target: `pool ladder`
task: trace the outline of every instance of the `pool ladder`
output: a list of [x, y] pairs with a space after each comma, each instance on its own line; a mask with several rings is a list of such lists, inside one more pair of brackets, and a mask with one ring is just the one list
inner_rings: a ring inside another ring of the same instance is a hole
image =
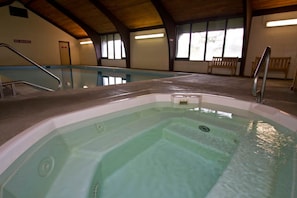
[[[5, 43], [0, 43], [0, 47], [4, 47], [8, 49], [26, 60], [31, 63], [39, 69], [41, 70], [53, 78], [58, 81], [58, 88], [59, 90], [62, 86], [62, 83], [59, 77], [58, 77], [46, 69], [29, 58], [9, 45]], [[43, 86], [32, 83], [25, 81], [16, 81], [4, 83], [1, 82], [1, 79], [0, 81], [0, 98], [3, 98], [4, 96], [3, 87], [6, 86], [11, 86], [11, 88], [14, 96], [15, 94], [16, 96], [15, 85], [16, 84], [26, 84], [30, 86], [48, 91], [55, 91], [51, 89]]]
[[[257, 66], [253, 76], [254, 76], [254, 78], [252, 90], [252, 95], [256, 97], [256, 102], [261, 103], [263, 103], [263, 99], [265, 90], [267, 76], [269, 64], [269, 62], [271, 54], [271, 49], [270, 47], [266, 47]], [[260, 73], [263, 69], [263, 66], [265, 62], [264, 75], [263, 73], [262, 85], [260, 89], [258, 89], [258, 81], [260, 74]]]

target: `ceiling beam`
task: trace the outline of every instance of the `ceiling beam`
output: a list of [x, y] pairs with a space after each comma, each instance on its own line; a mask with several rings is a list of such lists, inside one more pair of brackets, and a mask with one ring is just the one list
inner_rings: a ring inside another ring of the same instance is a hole
[[88, 0], [94, 5], [104, 14], [105, 14], [114, 25], [119, 33], [121, 37], [122, 42], [124, 43], [126, 56], [126, 67], [129, 68], [131, 67], [130, 62], [131, 58], [130, 49], [130, 31], [118, 18], [99, 1], [97, 0]]
[[159, 14], [163, 22], [166, 32], [167, 36], [167, 40], [169, 49], [169, 71], [174, 71], [174, 63], [176, 51], [176, 25], [172, 17], [168, 12], [163, 5], [160, 0], [151, 0], [151, 1], [155, 7]]
[[101, 39], [100, 34], [86, 24], [77, 17], [74, 14], [54, 0], [47, 0], [47, 2], [48, 2], [58, 10], [64, 14], [84, 29], [92, 41], [95, 49], [97, 62], [97, 65], [101, 65], [101, 57], [102, 59], [101, 52]]

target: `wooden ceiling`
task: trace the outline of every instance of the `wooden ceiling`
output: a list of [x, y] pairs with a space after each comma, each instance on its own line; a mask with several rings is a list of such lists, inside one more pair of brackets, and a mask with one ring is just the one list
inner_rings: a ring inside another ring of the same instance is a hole
[[[71, 35], [78, 39], [89, 37], [88, 33], [91, 31], [100, 34], [118, 32], [117, 28], [119, 24], [131, 31], [161, 27], [164, 25], [161, 16], [165, 15], [171, 18], [175, 24], [190, 22], [208, 19], [219, 18], [231, 16], [245, 16], [246, 8], [250, 7], [253, 14], [258, 15], [283, 11], [288, 11], [297, 10], [297, 0], [223, 0], [221, 1], [215, 0], [129, 0], [18, 0], [27, 8]], [[0, 0], [0, 6], [8, 5], [14, 2], [13, 0]], [[159, 13], [161, 9], [165, 13]]]

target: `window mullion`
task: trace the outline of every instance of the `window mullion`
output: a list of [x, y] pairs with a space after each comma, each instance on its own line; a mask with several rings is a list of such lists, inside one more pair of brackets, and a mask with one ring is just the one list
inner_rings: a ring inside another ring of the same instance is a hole
[[115, 60], [115, 55], [116, 57], [115, 52], [115, 46], [116, 48], [115, 43], [115, 34], [113, 34], [113, 60]]
[[190, 53], [191, 49], [191, 45], [192, 35], [192, 22], [190, 25], [190, 31], [189, 40], [189, 44], [188, 48], [189, 46], [188, 55], [188, 60], [190, 60], [190, 55], [191, 51]]
[[119, 35], [119, 37], [120, 41], [119, 39], [120, 45], [120, 59], [122, 59], [122, 44], [121, 35]]
[[209, 22], [210, 21], [207, 21], [206, 28], [206, 37], [205, 42], [205, 46], [204, 50], [205, 48], [204, 53], [204, 62], [206, 59], [207, 45], [208, 36]]
[[223, 46], [222, 53], [222, 57], [224, 57], [225, 47], [226, 40], [226, 36], [227, 30], [228, 21], [226, 18], [225, 24], [224, 35]]
[[107, 48], [106, 46], [107, 52], [107, 58], [106, 56], [107, 60], [109, 56], [108, 55], [108, 35], [106, 34], [105, 36], [106, 40], [106, 44]]

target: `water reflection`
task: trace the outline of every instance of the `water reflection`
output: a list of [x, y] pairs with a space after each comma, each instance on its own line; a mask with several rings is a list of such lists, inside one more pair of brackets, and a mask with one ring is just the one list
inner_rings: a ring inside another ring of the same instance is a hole
[[276, 127], [272, 125], [263, 121], [252, 121], [249, 126], [249, 130], [254, 131], [255, 131], [256, 145], [260, 150], [256, 151], [258, 152], [263, 151], [267, 153], [268, 155], [276, 157], [280, 157], [282, 154], [282, 149], [288, 145], [288, 144], [293, 142], [293, 138], [289, 136], [285, 136], [284, 133], [275, 128]]
[[192, 111], [200, 111], [201, 113], [214, 114], [219, 118], [225, 118], [232, 119], [233, 117], [233, 113], [222, 111], [215, 110], [207, 108], [202, 108], [196, 107], [189, 110]]

